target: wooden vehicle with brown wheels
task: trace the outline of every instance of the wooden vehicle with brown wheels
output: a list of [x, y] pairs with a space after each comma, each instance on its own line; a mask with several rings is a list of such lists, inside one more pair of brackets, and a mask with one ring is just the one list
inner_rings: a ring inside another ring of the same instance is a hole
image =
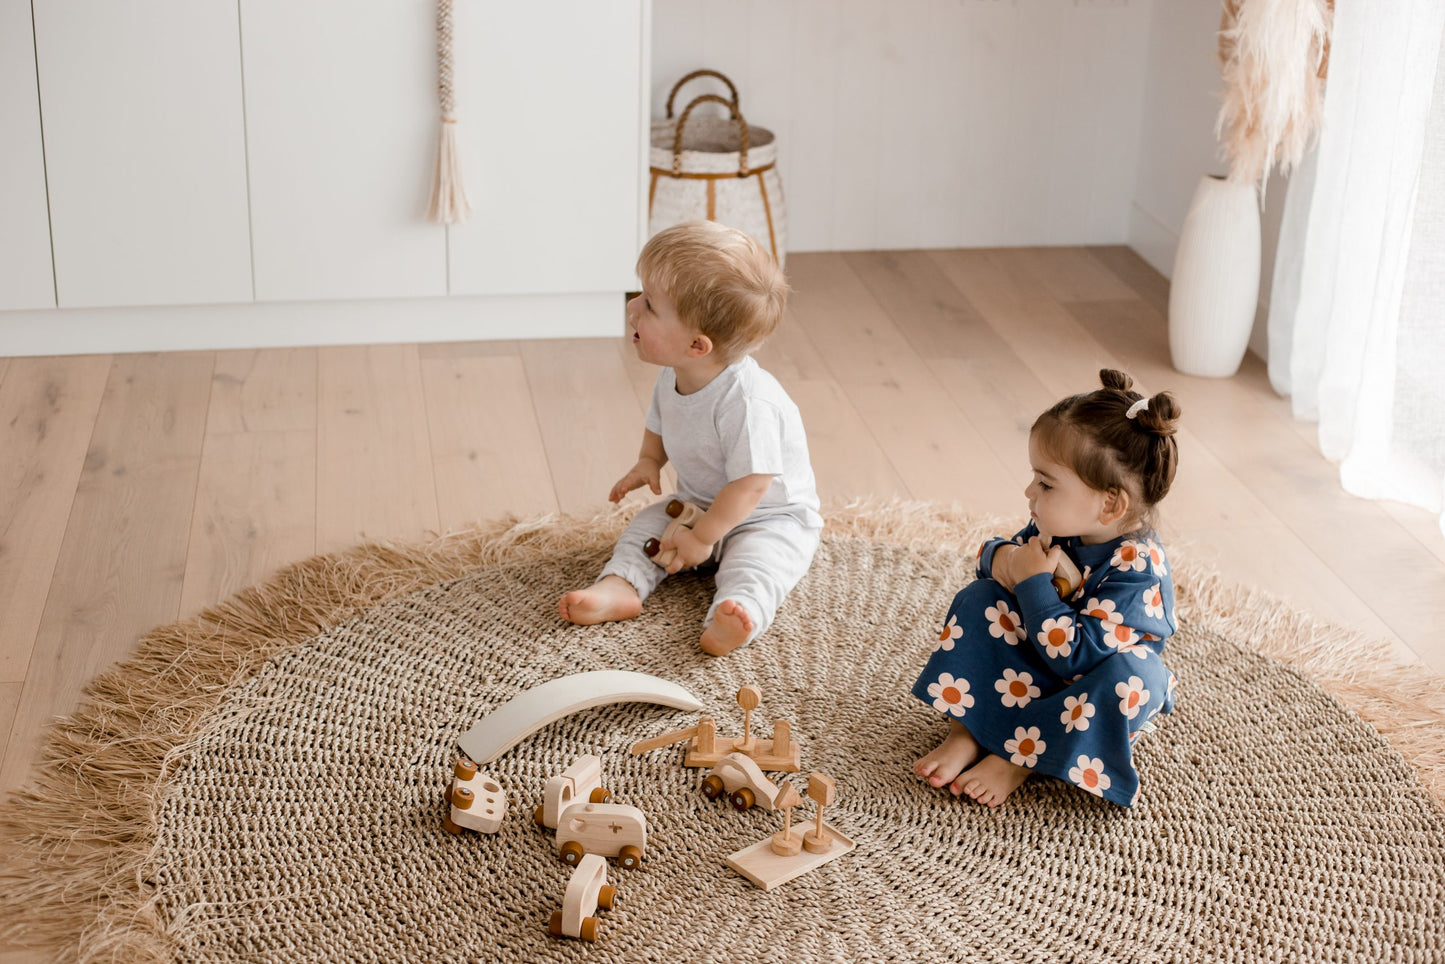
[[703, 511], [696, 505], [673, 498], [666, 504], [665, 511], [670, 520], [660, 540], [652, 537], [644, 542], [643, 551], [658, 565], [665, 568], [672, 563], [676, 555], [675, 549], [661, 550], [661, 542], [672, 540], [678, 528], [690, 528], [703, 516]]
[[555, 936], [567, 936], [591, 942], [596, 940], [600, 920], [594, 913], [613, 908], [616, 896], [616, 888], [607, 884], [606, 861], [598, 854], [587, 854], [581, 858], [575, 868], [567, 886], [562, 910], [553, 913], [548, 926], [549, 933]]
[[557, 829], [557, 845], [560, 859], [572, 866], [578, 866], [586, 855], [597, 855], [616, 858], [619, 865], [627, 869], [634, 869], [639, 866], [646, 850], [646, 816], [639, 808], [623, 804], [597, 803], [578, 803], [567, 809], [561, 816]]
[[768, 810], [774, 810], [782, 788], [769, 780], [754, 760], [740, 752], [733, 752], [722, 758], [702, 782], [702, 792], [710, 799], [716, 799], [726, 792], [733, 807], [744, 812], [756, 804]]
[[533, 821], [538, 825], [556, 829], [562, 812], [582, 800], [593, 803], [603, 803], [611, 798], [611, 792], [601, 786], [601, 760], [593, 755], [583, 755], [572, 763], [563, 773], [549, 779], [544, 789], [543, 803], [536, 808]]
[[479, 771], [473, 761], [463, 758], [455, 763], [453, 778], [446, 791], [444, 799], [447, 810], [443, 817], [443, 828], [450, 833], [459, 835], [463, 828], [485, 833], [494, 833], [498, 831], [507, 810], [506, 797], [499, 784]]

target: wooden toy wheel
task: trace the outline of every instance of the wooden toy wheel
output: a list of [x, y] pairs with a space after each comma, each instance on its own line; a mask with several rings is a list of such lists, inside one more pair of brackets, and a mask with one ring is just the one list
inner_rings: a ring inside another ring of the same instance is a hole
[[536, 826], [541, 827], [545, 826], [544, 815], [544, 805], [538, 805], [534, 812], [534, 822]]
[[723, 792], [724, 786], [722, 779], [715, 775], [710, 775], [703, 780], [701, 787], [704, 794], [709, 800], [715, 800]]
[[612, 797], [610, 790], [600, 787], [591, 791], [589, 798], [589, 802], [594, 803], [604, 803]]
[[461, 833], [463, 828], [451, 820], [449, 814], [443, 815], [443, 827], [448, 833], [456, 835]]
[[550, 919], [548, 926], [548, 933], [554, 936], [563, 936], [564, 932], [562, 927], [563, 915], [562, 911], [554, 911]]
[[739, 811], [745, 811], [751, 808], [755, 802], [755, 797], [752, 791], [745, 787], [733, 792], [730, 798], [730, 802], [735, 809]]
[[563, 862], [571, 866], [576, 866], [581, 860], [585, 853], [583, 846], [578, 841], [569, 841], [560, 848], [559, 855]]
[[622, 848], [618, 855], [618, 861], [619, 865], [626, 869], [636, 869], [640, 864], [642, 857], [642, 853], [640, 849], [635, 846], [628, 845]]
[[605, 910], [613, 908], [616, 898], [617, 888], [610, 885], [604, 885], [599, 888], [597, 901], [598, 907]]
[[581, 923], [580, 934], [581, 939], [590, 942], [595, 942], [597, 938], [598, 926], [600, 922], [598, 918], [594, 917], [584, 917]]

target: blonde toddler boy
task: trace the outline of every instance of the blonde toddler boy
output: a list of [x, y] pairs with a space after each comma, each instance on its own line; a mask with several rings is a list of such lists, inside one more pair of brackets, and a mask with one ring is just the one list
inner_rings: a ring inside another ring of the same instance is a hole
[[691, 222], [661, 231], [644, 246], [637, 268], [644, 290], [627, 305], [628, 330], [638, 358], [663, 367], [655, 384], [638, 460], [608, 493], [614, 503], [644, 484], [660, 496], [660, 470], [671, 460], [678, 479], [677, 496], [706, 510], [699, 521], [660, 547], [678, 551], [665, 571], [642, 551], [647, 539], [660, 538], [669, 520], [660, 501], [641, 510], [624, 532], [597, 582], [562, 596], [558, 608], [563, 619], [585, 625], [637, 617], [646, 598], [667, 575], [714, 559], [717, 563], [715, 598], [706, 616], [699, 646], [710, 655], [724, 655], [767, 630], [780, 603], [806, 572], [818, 545], [822, 522], [803, 424], [797, 408], [777, 380], [748, 356], [781, 322], [788, 290], [782, 273], [770, 256], [746, 233], [711, 222]]

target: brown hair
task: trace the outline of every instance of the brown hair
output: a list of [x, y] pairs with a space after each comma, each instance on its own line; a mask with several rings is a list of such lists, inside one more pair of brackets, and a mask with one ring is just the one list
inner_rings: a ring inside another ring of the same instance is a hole
[[721, 358], [731, 363], [758, 345], [776, 329], [784, 313], [788, 289], [782, 270], [759, 243], [745, 232], [710, 221], [693, 221], [670, 227], [654, 235], [643, 248], [637, 263], [637, 272], [645, 286], [661, 289], [673, 302], [680, 320], [708, 337]]
[[1128, 492], [1137, 508], [1137, 521], [1153, 526], [1155, 506], [1167, 495], [1176, 474], [1178, 459], [1175, 424], [1183, 410], [1167, 391], [1155, 394], [1129, 418], [1128, 412], [1145, 397], [1131, 389], [1133, 379], [1123, 372], [1104, 368], [1099, 375], [1103, 388], [1063, 399], [1038, 417], [1030, 431], [1045, 452], [1073, 470], [1087, 486], [1099, 492], [1117, 488]]

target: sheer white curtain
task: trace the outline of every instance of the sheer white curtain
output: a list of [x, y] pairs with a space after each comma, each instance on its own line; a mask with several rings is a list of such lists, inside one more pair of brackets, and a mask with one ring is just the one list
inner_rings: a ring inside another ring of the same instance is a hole
[[1320, 142], [1291, 178], [1281, 230], [1269, 316], [1269, 371], [1275, 390], [1291, 396], [1295, 417], [1318, 421], [1321, 452], [1339, 462], [1342, 486], [1356, 495], [1418, 504], [1440, 514], [1445, 532], [1445, 55], [1445, 0], [1391, 0], [1387, 3], [1336, 3]]

